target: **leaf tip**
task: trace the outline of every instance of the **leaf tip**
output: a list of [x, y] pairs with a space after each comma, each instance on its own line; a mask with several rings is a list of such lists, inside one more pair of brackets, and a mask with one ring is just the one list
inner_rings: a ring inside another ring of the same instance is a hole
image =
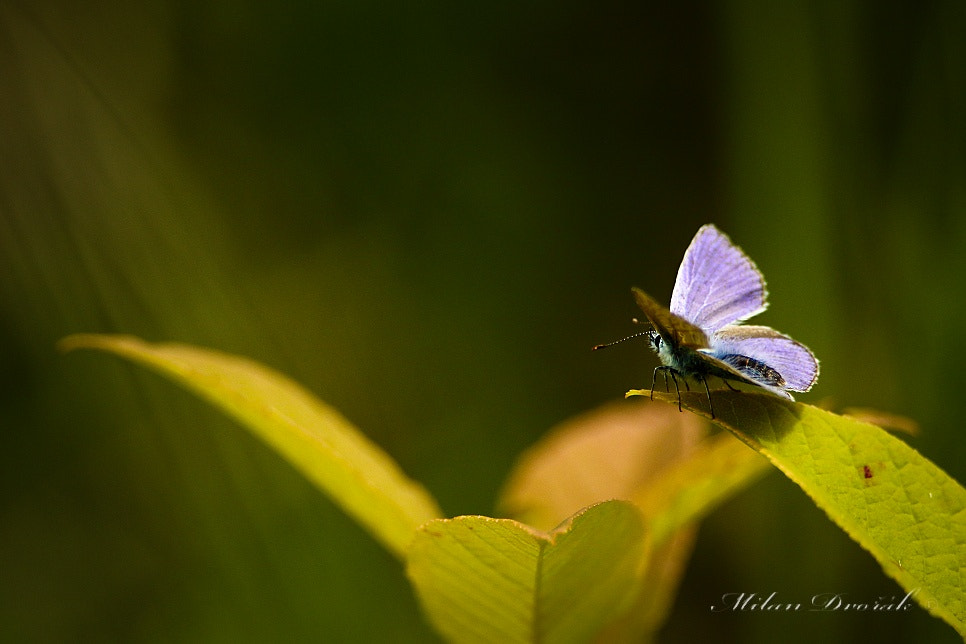
[[124, 348], [133, 348], [144, 344], [143, 340], [133, 335], [86, 333], [77, 333], [66, 336], [56, 343], [56, 347], [60, 352], [65, 353], [80, 349], [91, 349], [118, 352]]
[[77, 333], [66, 336], [57, 341], [56, 346], [57, 350], [62, 353], [67, 353], [82, 348], [89, 348], [91, 345], [91, 340], [96, 337], [94, 334]]

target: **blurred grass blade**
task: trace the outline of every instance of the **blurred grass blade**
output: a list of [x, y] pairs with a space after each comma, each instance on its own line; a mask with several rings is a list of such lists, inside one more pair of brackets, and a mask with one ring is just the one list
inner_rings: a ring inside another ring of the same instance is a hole
[[889, 431], [906, 433], [911, 436], [919, 436], [920, 428], [916, 421], [908, 417], [881, 410], [865, 407], [848, 407], [840, 410], [840, 414], [865, 422], [876, 425]]
[[583, 510], [553, 532], [545, 533], [513, 520], [471, 516], [429, 522], [419, 529], [410, 551], [407, 571], [429, 619], [449, 641], [472, 643], [482, 642], [560, 644], [592, 641], [601, 628], [628, 607], [638, 591], [647, 546], [643, 521], [639, 511], [629, 503], [611, 500]]
[[442, 515], [434, 499], [417, 483], [406, 477], [395, 462], [336, 411], [281, 374], [245, 358], [181, 344], [150, 344], [134, 337], [84, 334], [69, 336], [59, 344], [64, 351], [82, 348], [103, 350], [142, 364], [183, 385], [221, 408], [276, 450], [369, 531], [398, 557], [402, 558], [418, 526]]
[[[722, 390], [713, 392], [716, 421], [763, 455], [805, 491], [840, 527], [878, 560], [884, 571], [915, 597], [926, 610], [950, 623], [962, 636], [966, 636], [966, 589], [963, 582], [966, 565], [966, 490], [932, 462], [883, 429], [858, 420], [766, 394]], [[682, 393], [682, 403], [697, 414], [708, 415], [705, 393], [687, 392]], [[654, 392], [654, 397], [677, 405], [677, 394]], [[651, 395], [649, 390], [634, 390], [627, 395]]]

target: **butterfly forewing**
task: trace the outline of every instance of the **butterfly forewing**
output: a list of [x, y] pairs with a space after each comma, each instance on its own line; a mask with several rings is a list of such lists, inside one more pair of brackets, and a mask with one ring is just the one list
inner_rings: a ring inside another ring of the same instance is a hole
[[695, 349], [710, 347], [707, 335], [699, 328], [680, 316], [674, 314], [666, 307], [638, 288], [633, 288], [632, 292], [638, 305], [657, 332], [668, 342], [673, 346]]
[[778, 372], [784, 381], [781, 387], [790, 391], [803, 392], [808, 391], [817, 379], [819, 370], [818, 361], [809, 349], [800, 343], [768, 327], [751, 325], [730, 325], [716, 331], [710, 338], [711, 348], [707, 353], [713, 357], [720, 359], [726, 356], [746, 356]]
[[767, 296], [764, 278], [751, 259], [724, 234], [713, 225], [709, 224], [700, 228], [686, 251], [678, 272], [670, 304], [670, 312], [687, 320], [704, 331], [708, 335], [729, 324], [749, 318], [765, 309]]

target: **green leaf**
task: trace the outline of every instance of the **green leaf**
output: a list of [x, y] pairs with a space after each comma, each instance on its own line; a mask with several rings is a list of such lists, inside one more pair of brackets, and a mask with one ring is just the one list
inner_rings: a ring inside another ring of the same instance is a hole
[[639, 587], [647, 547], [642, 516], [632, 504], [611, 500], [583, 510], [553, 532], [545, 533], [513, 520], [471, 516], [431, 521], [420, 528], [409, 552], [407, 572], [432, 623], [449, 641], [549, 644], [590, 641], [603, 626], [628, 607]]
[[107, 351], [148, 367], [188, 388], [222, 409], [276, 450], [369, 531], [393, 553], [402, 558], [418, 526], [442, 515], [434, 499], [417, 483], [406, 477], [395, 462], [336, 411], [284, 376], [256, 362], [240, 357], [181, 344], [150, 344], [131, 336], [73, 335], [61, 341], [62, 350], [85, 348]]
[[538, 527], [550, 527], [580, 508], [611, 498], [631, 500], [644, 512], [652, 546], [645, 579], [633, 607], [606, 631], [606, 641], [642, 641], [659, 628], [665, 619], [690, 555], [697, 521], [721, 502], [771, 469], [768, 461], [726, 432], [702, 439], [707, 430], [707, 422], [692, 414], [683, 414], [673, 407], [644, 400], [612, 404], [581, 415], [554, 429], [520, 458], [509, 479], [498, 507], [510, 515]]
[[[801, 487], [827, 515], [876, 558], [886, 573], [892, 577], [928, 611], [950, 623], [964, 637], [966, 632], [966, 490], [925, 457], [883, 429], [855, 419], [762, 393], [722, 391], [712, 392], [717, 422], [767, 458], [787, 476]], [[682, 404], [696, 413], [708, 416], [705, 393], [681, 392]], [[654, 397], [677, 405], [678, 395], [654, 391]], [[628, 395], [652, 395], [649, 390], [633, 390]]]

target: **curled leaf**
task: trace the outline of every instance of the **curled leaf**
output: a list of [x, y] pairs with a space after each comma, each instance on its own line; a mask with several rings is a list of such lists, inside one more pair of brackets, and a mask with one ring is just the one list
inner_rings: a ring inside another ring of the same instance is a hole
[[151, 344], [130, 336], [92, 335], [72, 335], [60, 343], [62, 350], [95, 349], [109, 352], [143, 365], [177, 382], [219, 407], [277, 451], [318, 487], [365, 527], [392, 552], [401, 558], [418, 525], [442, 515], [435, 501], [422, 486], [407, 477], [391, 457], [361, 433], [338, 412], [283, 375], [250, 359], [177, 343]]
[[585, 509], [551, 532], [540, 531], [513, 520], [471, 516], [431, 521], [419, 529], [408, 555], [407, 572], [431, 621], [449, 641], [471, 643], [486, 642], [559, 644], [587, 642], [633, 601], [639, 586], [647, 548], [643, 518], [632, 504], [612, 500]]

